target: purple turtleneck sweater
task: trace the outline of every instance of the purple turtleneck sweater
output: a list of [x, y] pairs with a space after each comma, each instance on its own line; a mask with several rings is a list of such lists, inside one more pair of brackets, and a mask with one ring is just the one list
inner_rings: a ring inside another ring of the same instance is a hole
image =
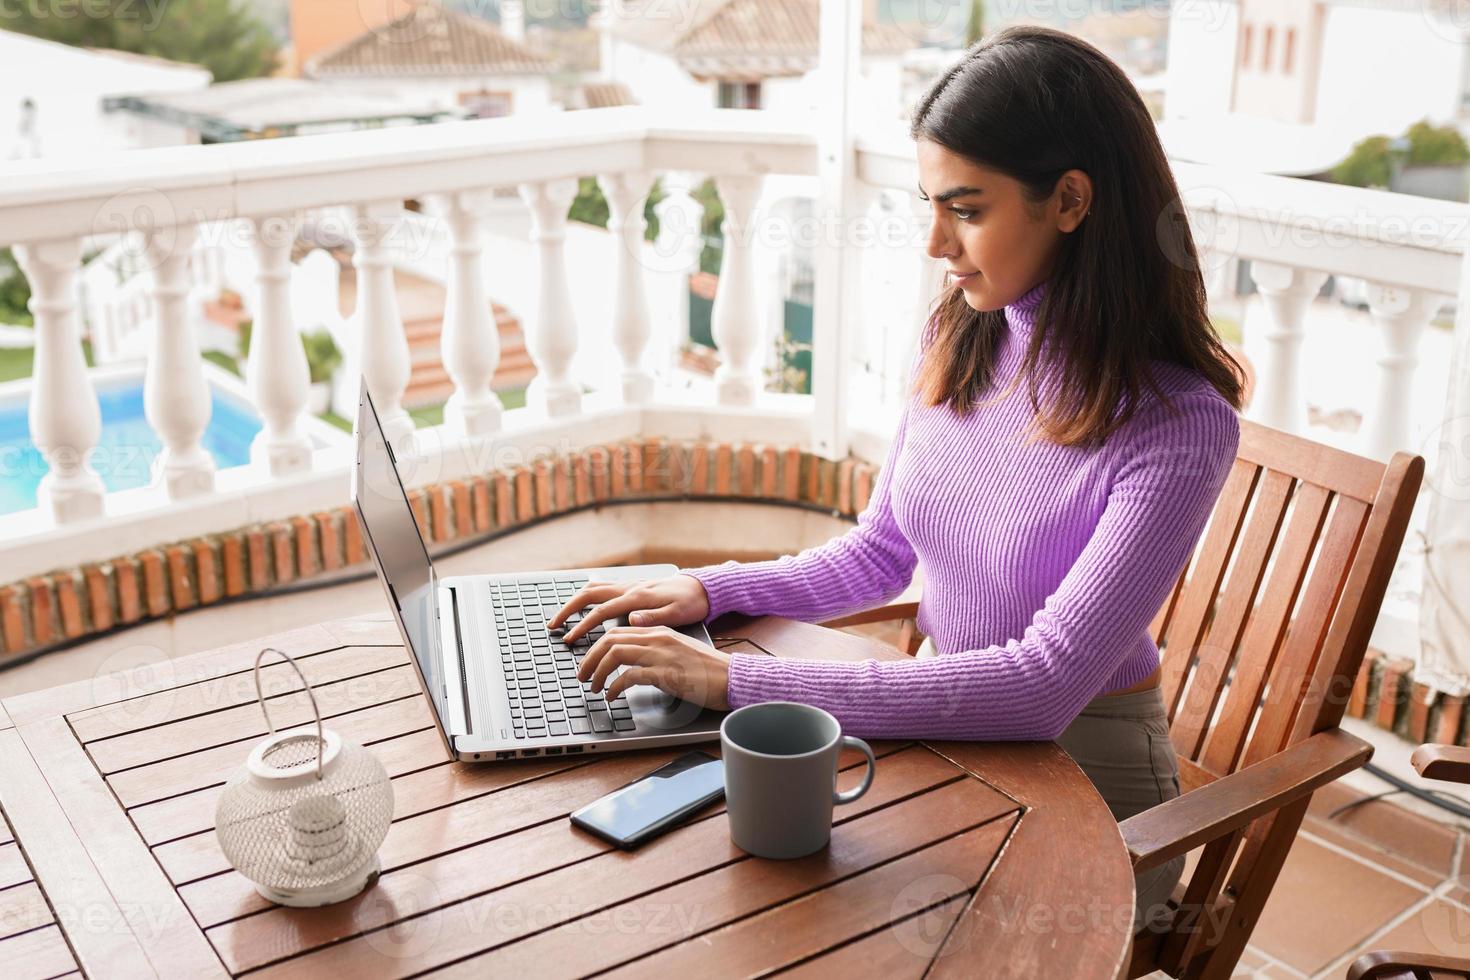
[[821, 545], [768, 561], [720, 564], [682, 570], [702, 583], [710, 602], [707, 622], [732, 611], [815, 622], [883, 605], [904, 591], [921, 564], [924, 584], [916, 622], [940, 655], [932, 658], [836, 663], [735, 654], [730, 662], [728, 699], [732, 708], [775, 699], [803, 702], [831, 711], [849, 734], [873, 737], [1044, 740], [1055, 739], [1093, 697], [1138, 683], [1159, 665], [1159, 651], [1147, 630], [1201, 534], [1239, 445], [1239, 422], [1234, 408], [1200, 376], [1177, 365], [1154, 361], [1154, 378], [1173, 402], [1173, 412], [1146, 389], [1139, 411], [1098, 448], [1065, 447], [1040, 437], [1026, 445], [1023, 435], [1035, 416], [1024, 382], [1003, 401], [986, 404], [1017, 372], [1044, 290], [1044, 282], [1004, 309], [1008, 330], [999, 347], [994, 386], [965, 417], [910, 395], [867, 505], [850, 531]]

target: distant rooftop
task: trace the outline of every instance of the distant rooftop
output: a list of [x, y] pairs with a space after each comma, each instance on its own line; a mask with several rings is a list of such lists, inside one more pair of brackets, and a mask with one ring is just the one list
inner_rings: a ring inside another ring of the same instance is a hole
[[[818, 61], [820, 0], [730, 0], [722, 8], [680, 38], [671, 50], [681, 66], [697, 78], [737, 81], [803, 74], [816, 67]], [[862, 52], [871, 55], [898, 55], [917, 46], [915, 39], [896, 25], [865, 22], [861, 30]]]
[[557, 62], [506, 36], [491, 22], [429, 2], [416, 7], [410, 13], [369, 30], [315, 57], [303, 67], [307, 76], [327, 78], [354, 77], [514, 74], [542, 74], [555, 69]]

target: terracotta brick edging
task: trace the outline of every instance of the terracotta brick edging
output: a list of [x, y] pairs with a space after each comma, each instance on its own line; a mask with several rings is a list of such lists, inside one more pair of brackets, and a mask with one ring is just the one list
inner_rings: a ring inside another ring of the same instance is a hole
[[[432, 545], [509, 530], [570, 510], [628, 498], [740, 498], [775, 500], [821, 508], [853, 519], [866, 507], [878, 466], [858, 459], [829, 460], [795, 447], [649, 437], [595, 445], [573, 453], [541, 456], [524, 464], [413, 489], [408, 496], [421, 532]], [[328, 580], [370, 563], [353, 507], [347, 503], [334, 508], [167, 543], [137, 552], [0, 585], [0, 663], [56, 644], [231, 599], [240, 599], [287, 584], [316, 579]]]

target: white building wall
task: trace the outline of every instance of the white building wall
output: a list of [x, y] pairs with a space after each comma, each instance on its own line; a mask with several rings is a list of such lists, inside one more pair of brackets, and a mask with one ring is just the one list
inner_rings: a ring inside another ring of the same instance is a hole
[[1170, 18], [1164, 106], [1165, 119], [1217, 115], [1230, 111], [1232, 81], [1237, 52], [1236, 41], [1240, 10], [1234, 0], [1195, 0], [1189, 3], [1173, 5]]
[[36, 126], [41, 156], [52, 156], [193, 142], [185, 132], [174, 127], [150, 125], [144, 120], [132, 121], [126, 114], [104, 113], [101, 105], [106, 97], [145, 92], [196, 90], [211, 83], [211, 74], [204, 68], [102, 54], [0, 30], [0, 159], [30, 153], [16, 144], [24, 100], [29, 97], [36, 104]]
[[1455, 43], [1432, 27], [1421, 11], [1331, 4], [1326, 21], [1315, 119], [1324, 122], [1353, 120], [1364, 134], [1400, 134], [1410, 123], [1426, 117], [1439, 124], [1452, 120], [1458, 112], [1467, 45]]
[[716, 87], [714, 83], [702, 83], [695, 80], [679, 66], [676, 60], [667, 54], [650, 50], [610, 36], [602, 48], [605, 56], [601, 74], [605, 80], [621, 82], [627, 86], [638, 104], [675, 110], [709, 108], [716, 104]]

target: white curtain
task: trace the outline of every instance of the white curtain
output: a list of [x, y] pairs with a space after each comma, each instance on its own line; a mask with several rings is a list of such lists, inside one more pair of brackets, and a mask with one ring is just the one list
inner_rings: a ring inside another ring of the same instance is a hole
[[1448, 387], [1442, 425], [1432, 443], [1435, 456], [1427, 473], [1428, 508], [1426, 516], [1427, 545], [1420, 610], [1420, 660], [1414, 679], [1456, 697], [1470, 694], [1470, 288], [1470, 249], [1461, 270]]

